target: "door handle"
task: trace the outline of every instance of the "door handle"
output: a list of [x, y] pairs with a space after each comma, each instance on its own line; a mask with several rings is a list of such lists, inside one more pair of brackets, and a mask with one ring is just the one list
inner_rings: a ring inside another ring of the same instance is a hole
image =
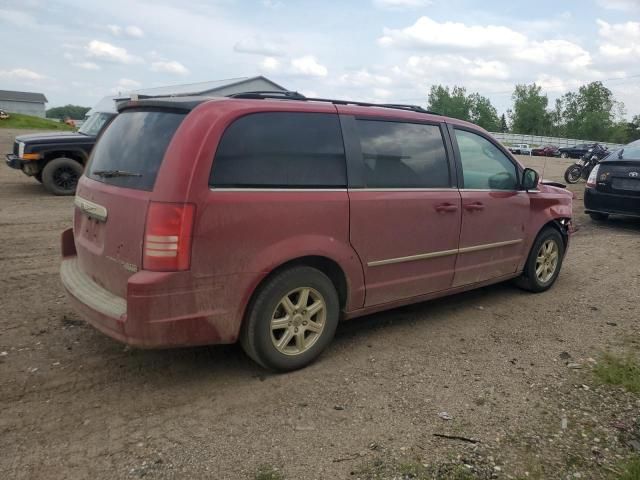
[[436, 206], [435, 205], [435, 210], [440, 213], [450, 212], [454, 212], [458, 209], [457, 205], [448, 203], [443, 203], [445, 204], [440, 204]]
[[479, 211], [484, 209], [484, 205], [480, 202], [473, 202], [475, 203], [465, 204], [464, 206], [465, 210], [472, 211]]

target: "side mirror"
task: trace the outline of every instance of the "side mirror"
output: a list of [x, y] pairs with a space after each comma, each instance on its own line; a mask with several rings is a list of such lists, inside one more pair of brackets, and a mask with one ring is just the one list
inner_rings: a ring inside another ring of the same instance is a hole
[[530, 168], [526, 168], [523, 172], [522, 179], [522, 185], [523, 189], [527, 191], [536, 189], [540, 179], [538, 173], [534, 170]]

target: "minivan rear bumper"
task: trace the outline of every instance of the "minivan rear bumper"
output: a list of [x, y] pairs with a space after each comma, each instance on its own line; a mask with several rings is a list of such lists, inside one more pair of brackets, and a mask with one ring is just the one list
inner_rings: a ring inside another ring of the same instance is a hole
[[[241, 316], [235, 310], [234, 305], [240, 305], [240, 300], [224, 295], [224, 289], [221, 285], [226, 280], [210, 281], [207, 286], [201, 285], [194, 289], [185, 288], [184, 273], [140, 271], [130, 277], [127, 286], [127, 298], [118, 297], [98, 284], [79, 267], [73, 243], [73, 234], [70, 228], [63, 233], [62, 245], [63, 258], [60, 269], [61, 280], [73, 309], [87, 322], [103, 333], [125, 344], [143, 348], [159, 348], [234, 343], [238, 336]], [[176, 282], [176, 276], [183, 276]]]

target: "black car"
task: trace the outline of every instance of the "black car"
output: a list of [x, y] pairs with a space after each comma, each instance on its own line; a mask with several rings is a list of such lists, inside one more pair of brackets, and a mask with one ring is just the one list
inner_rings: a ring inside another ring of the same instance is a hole
[[563, 147], [558, 149], [562, 158], [580, 158], [586, 154], [589, 149], [593, 148], [596, 144], [578, 144], [572, 147]]
[[108, 112], [96, 112], [91, 115], [77, 132], [57, 132], [16, 136], [12, 153], [6, 155], [6, 162], [9, 167], [22, 170], [27, 176], [32, 176], [43, 184], [47, 191], [56, 195], [70, 195], [74, 194], [76, 186], [98, 136], [117, 114]]
[[585, 212], [589, 214], [594, 221], [605, 221], [611, 214], [640, 217], [640, 139], [613, 152], [604, 159], [592, 170], [587, 183], [584, 196]]

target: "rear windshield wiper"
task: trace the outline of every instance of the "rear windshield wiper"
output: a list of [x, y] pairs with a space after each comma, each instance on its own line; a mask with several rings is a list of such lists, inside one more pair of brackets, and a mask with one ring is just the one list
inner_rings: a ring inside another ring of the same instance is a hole
[[120, 170], [98, 170], [92, 172], [93, 174], [104, 178], [119, 177], [131, 176], [140, 177], [143, 175], [139, 173]]

